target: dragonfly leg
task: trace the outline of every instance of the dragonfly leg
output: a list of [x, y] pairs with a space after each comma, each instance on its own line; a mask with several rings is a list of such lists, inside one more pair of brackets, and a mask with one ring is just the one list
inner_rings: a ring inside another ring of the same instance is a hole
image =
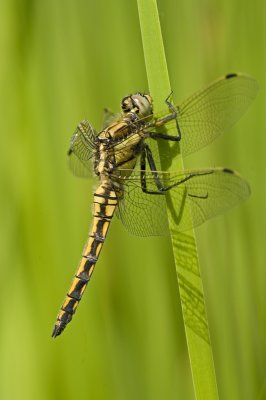
[[[141, 153], [141, 157], [140, 161], [141, 165], [141, 183], [142, 191], [146, 193], [153, 194], [162, 194], [163, 190], [163, 185], [160, 180], [158, 175], [156, 166], [153, 157], [152, 153], [149, 147], [145, 142]], [[148, 190], [147, 188], [146, 175], [146, 158], [147, 158], [149, 166], [153, 176], [154, 180], [155, 183], [158, 189], [158, 193], [157, 191], [153, 192]]]
[[154, 132], [150, 132], [150, 137], [154, 139], [161, 139], [173, 141], [180, 141], [181, 139], [181, 131], [179, 126], [177, 117], [178, 115], [178, 108], [175, 107], [169, 100], [173, 92], [172, 91], [166, 99], [165, 102], [171, 112], [169, 115], [163, 117], [158, 119], [154, 122], [152, 124], [153, 127], [158, 127], [162, 126], [166, 124], [172, 120], [175, 120], [176, 123], [177, 135], [171, 135], [160, 133]]
[[[191, 173], [183, 178], [176, 182], [171, 185], [164, 187], [160, 190], [163, 192], [165, 192], [175, 187], [177, 187], [193, 178], [193, 177], [201, 175], [208, 175], [212, 173], [213, 173], [213, 171], [209, 171], [207, 172], [202, 172], [204, 173], [199, 172]], [[199, 196], [191, 193], [188, 193], [186, 194], [190, 197], [200, 198], [204, 199], [208, 198], [208, 193]]]
[[[191, 173], [178, 181], [172, 184], [173, 185], [164, 186], [159, 177], [153, 157], [152, 153], [148, 145], [145, 144], [142, 151], [141, 156], [141, 183], [142, 191], [149, 194], [157, 194], [161, 195], [169, 190], [182, 184], [196, 176], [201, 175], [206, 175], [212, 173], [212, 171], [205, 172], [201, 173], [199, 172]], [[153, 176], [155, 184], [158, 190], [156, 191], [147, 189], [146, 174], [146, 158], [147, 158], [149, 166]], [[188, 193], [188, 196], [193, 197], [204, 198], [208, 198], [208, 193], [201, 196], [196, 195]]]

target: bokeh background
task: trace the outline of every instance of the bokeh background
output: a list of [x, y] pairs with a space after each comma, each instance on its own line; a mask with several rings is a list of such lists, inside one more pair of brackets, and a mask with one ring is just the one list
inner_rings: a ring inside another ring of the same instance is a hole
[[[190, 399], [194, 398], [174, 265], [169, 240], [165, 238], [135, 238], [126, 233], [118, 221], [114, 221], [92, 280], [74, 319], [62, 336], [55, 340], [50, 337], [55, 318], [80, 257], [90, 224], [93, 181], [78, 179], [71, 175], [66, 162], [66, 153], [70, 138], [78, 122], [85, 117], [100, 130], [104, 106], [118, 112], [121, 97], [131, 92], [148, 89], [147, 84], [136, 2], [92, 0], [0, 0], [0, 145], [1, 213], [0, 236], [1, 271], [0, 362], [0, 398], [4, 400], [61, 399], [133, 400]], [[265, 153], [266, 147], [266, 31], [265, 27], [266, 3], [259, 0], [200, 0], [185, 1], [158, 0], [162, 28], [172, 88], [176, 99], [180, 101], [197, 89], [223, 74], [236, 71], [248, 72], [259, 80], [260, 93], [250, 110], [233, 129], [207, 148], [185, 161], [186, 166], [224, 166], [237, 169], [252, 185], [252, 196], [246, 204], [210, 222], [196, 231], [220, 398], [248, 400], [266, 399], [265, 361], [266, 293], [265, 233], [266, 225]]]

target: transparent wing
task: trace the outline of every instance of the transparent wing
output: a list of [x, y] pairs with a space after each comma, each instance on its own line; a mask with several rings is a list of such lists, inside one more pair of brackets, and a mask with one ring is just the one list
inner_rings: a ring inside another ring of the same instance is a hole
[[121, 120], [122, 116], [122, 114], [121, 112], [117, 113], [115, 113], [109, 109], [107, 108], [105, 108], [103, 113], [102, 130], [108, 127], [111, 123]]
[[[177, 107], [177, 119], [181, 134], [181, 149], [184, 156], [196, 151], [210, 143], [219, 135], [230, 128], [241, 116], [248, 108], [257, 94], [258, 90], [258, 82], [249, 76], [242, 74], [230, 74], [217, 80], [205, 88], [195, 93]], [[175, 119], [168, 124], [175, 128]], [[157, 115], [161, 118], [170, 112]]]
[[[165, 206], [167, 201], [171, 214], [171, 218], [175, 225], [177, 231], [184, 231], [196, 226], [236, 205], [247, 198], [251, 192], [248, 183], [237, 173], [228, 169], [216, 168], [214, 169], [205, 169], [194, 171], [185, 171], [180, 173], [170, 172], [158, 172], [158, 176], [165, 187], [171, 187], [171, 198], [167, 195], [167, 191], [163, 194], [149, 194], [143, 192], [140, 183], [140, 177], [139, 173], [134, 173], [125, 181], [123, 198], [119, 201], [118, 215], [124, 225], [129, 232], [135, 235], [143, 236], [158, 235], [163, 235], [168, 233], [168, 223], [165, 211]], [[151, 172], [146, 172], [146, 181], [148, 190], [154, 192], [158, 192], [153, 176]]]
[[116, 214], [123, 224], [129, 233], [139, 236], [154, 236], [169, 235], [168, 219], [166, 213], [166, 197], [163, 195], [152, 195], [144, 193], [139, 185], [140, 185], [140, 175], [134, 176], [133, 176], [128, 179], [124, 187], [123, 199], [119, 201]]
[[70, 169], [77, 176], [86, 178], [92, 175], [91, 157], [93, 157], [95, 145], [94, 144], [96, 135], [95, 131], [87, 120], [82, 120], [79, 124], [71, 139], [70, 143], [70, 147], [68, 151]]

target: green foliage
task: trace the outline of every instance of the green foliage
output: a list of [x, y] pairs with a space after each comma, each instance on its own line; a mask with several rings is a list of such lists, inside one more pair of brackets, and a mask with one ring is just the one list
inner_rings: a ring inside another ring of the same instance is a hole
[[[164, 238], [137, 239], [125, 233], [119, 222], [113, 221], [96, 270], [73, 321], [61, 337], [53, 341], [50, 337], [56, 314], [74, 273], [89, 229], [93, 182], [72, 177], [67, 167], [66, 156], [68, 141], [78, 122], [86, 116], [96, 129], [100, 129], [103, 107], [119, 111], [120, 98], [131, 92], [148, 90], [136, 2], [114, 1], [13, 1], [1, 0], [0, 5], [0, 49], [1, 53], [0, 74], [1, 152], [0, 162], [1, 208], [0, 242], [1, 250], [0, 399], [62, 399], [133, 400], [190, 399], [194, 397], [186, 342], [170, 242]], [[261, 94], [255, 104], [231, 132], [185, 162], [186, 167], [223, 165], [239, 170], [251, 184], [253, 194], [249, 202], [197, 230], [198, 243], [219, 392], [222, 399], [265, 399], [265, 263], [264, 248], [266, 223], [265, 210], [265, 99]], [[262, 3], [236, 0], [175, 2], [159, 1], [159, 11], [171, 83], [176, 102], [181, 100], [203, 85], [228, 72], [241, 71], [249, 73], [259, 80], [262, 95], [265, 91], [265, 18]]]

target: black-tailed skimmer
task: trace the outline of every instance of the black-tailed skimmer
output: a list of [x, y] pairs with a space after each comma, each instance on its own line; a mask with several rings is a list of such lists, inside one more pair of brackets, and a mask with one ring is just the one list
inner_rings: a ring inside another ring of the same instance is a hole
[[[174, 106], [166, 99], [167, 111], [154, 116], [151, 95], [138, 93], [124, 97], [121, 104], [122, 112], [109, 121], [101, 132], [96, 133], [88, 121], [81, 121], [71, 140], [70, 148], [68, 153], [72, 170], [77, 175], [87, 177], [90, 173], [92, 160], [94, 167], [94, 173], [99, 177], [99, 184], [94, 194], [92, 226], [76, 273], [66, 297], [57, 317], [52, 336], [59, 336], [73, 316], [90, 279], [100, 254], [111, 221], [115, 211], [129, 232], [143, 236], [165, 234], [169, 228], [165, 210], [166, 195], [171, 190], [171, 198], [176, 214], [175, 218], [177, 231], [185, 231], [226, 210], [249, 197], [250, 189], [248, 183], [235, 172], [226, 168], [212, 168], [172, 172], [161, 170], [158, 154], [151, 150], [155, 141], [160, 145], [161, 141], [180, 142], [183, 155], [187, 155], [203, 147], [211, 142], [224, 131], [229, 129], [247, 109], [257, 94], [258, 88], [257, 82], [251, 77], [241, 74], [229, 74], [194, 94], [178, 106]], [[170, 135], [157, 128], [165, 125], [172, 127]]]

